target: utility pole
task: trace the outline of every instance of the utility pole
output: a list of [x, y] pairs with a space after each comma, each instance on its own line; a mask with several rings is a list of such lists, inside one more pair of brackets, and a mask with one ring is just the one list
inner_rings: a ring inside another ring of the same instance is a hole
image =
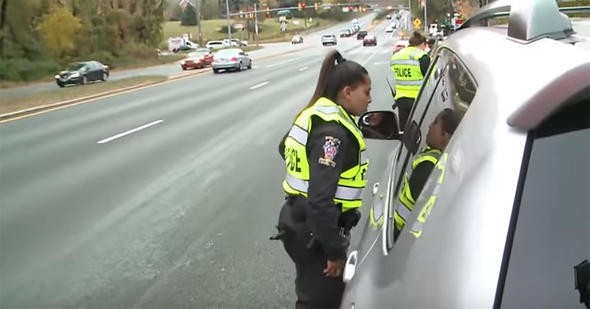
[[307, 29], [307, 21], [306, 6], [304, 1], [303, 3], [303, 9], [304, 25], [304, 29]]
[[227, 26], [228, 34], [228, 38], [230, 41], [232, 37], [231, 34], [231, 30], [230, 17], [229, 8], [229, 4], [228, 0], [226, 0], [226, 8]]
[[201, 4], [201, 0], [196, 0], [197, 6], [196, 14], [197, 14], [198, 33], [198, 41], [199, 47], [202, 47], [203, 42], [203, 38], [201, 26], [201, 9], [202, 5]]
[[409, 12], [408, 19], [406, 23], [407, 30], [410, 31], [412, 28], [412, 6], [411, 4], [412, 0], [408, 0], [408, 8]]
[[427, 16], [427, 7], [428, 5], [427, 0], [423, 0], [424, 2], [424, 23], [425, 35], [428, 35], [429, 30], [428, 30], [429, 28]]
[[255, 35], [254, 33], [256, 45], [257, 47], [259, 46], [258, 39], [258, 30], [257, 13], [258, 15], [257, 9], [257, 5], [258, 4], [254, 3], [254, 9], [255, 31]]

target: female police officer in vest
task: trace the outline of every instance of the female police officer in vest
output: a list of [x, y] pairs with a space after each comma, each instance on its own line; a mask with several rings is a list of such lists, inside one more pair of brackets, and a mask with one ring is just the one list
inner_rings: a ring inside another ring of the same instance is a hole
[[350, 238], [349, 230], [359, 221], [362, 192], [366, 183], [365, 176], [368, 165], [365, 155], [365, 143], [354, 118], [365, 112], [370, 102], [371, 81], [366, 69], [354, 61], [346, 61], [335, 49], [327, 55], [323, 62], [315, 91], [308, 105], [296, 116], [291, 128], [279, 146], [279, 150], [286, 162], [286, 176], [282, 186], [287, 195], [286, 202], [279, 215], [279, 235], [286, 251], [296, 266], [296, 308], [334, 308], [339, 306], [344, 288], [342, 273]]

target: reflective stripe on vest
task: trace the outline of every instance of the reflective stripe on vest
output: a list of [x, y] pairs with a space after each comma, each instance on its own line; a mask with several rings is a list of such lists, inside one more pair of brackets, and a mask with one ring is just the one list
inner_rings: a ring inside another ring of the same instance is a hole
[[334, 121], [339, 123], [354, 135], [359, 145], [359, 152], [357, 164], [353, 167], [341, 173], [334, 199], [334, 204], [341, 204], [343, 211], [360, 207], [362, 200], [362, 193], [366, 184], [365, 175], [368, 165], [368, 160], [366, 156], [366, 146], [361, 132], [349, 114], [340, 106], [326, 98], [322, 97], [311, 106], [303, 111], [296, 119], [285, 140], [285, 150], [286, 176], [282, 186], [286, 193], [294, 195], [301, 195], [306, 197], [309, 184], [309, 164], [306, 147], [309, 134], [311, 130], [311, 116], [317, 116], [326, 121]]
[[445, 167], [448, 159], [448, 155], [446, 152], [438, 161], [435, 167], [435, 170], [438, 170], [439, 174], [436, 185], [434, 189], [426, 203], [423, 207], [418, 216], [417, 219], [411, 227], [410, 232], [414, 237], [418, 238], [422, 235], [422, 231], [423, 227], [431, 212], [436, 203], [437, 197], [444, 178], [445, 172]]
[[394, 54], [391, 59], [391, 70], [394, 74], [396, 85], [396, 91], [395, 100], [402, 97], [412, 98], [416, 98], [418, 94], [424, 78], [421, 71], [419, 59], [427, 53], [422, 50], [413, 46], [404, 49]]
[[[411, 213], [413, 209], [415, 202], [416, 197], [412, 196], [409, 183], [409, 178], [407, 174], [404, 177], [402, 190], [400, 192], [398, 198], [402, 205], [398, 205], [394, 213], [394, 218], [396, 229], [401, 230], [405, 226], [407, 219]], [[432, 163], [436, 165], [441, 154], [440, 150], [428, 147], [424, 149], [412, 163], [412, 172], [421, 162], [427, 161]]]

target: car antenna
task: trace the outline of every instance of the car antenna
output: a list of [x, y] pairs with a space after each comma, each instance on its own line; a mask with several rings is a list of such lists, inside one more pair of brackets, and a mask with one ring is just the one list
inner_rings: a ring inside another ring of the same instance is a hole
[[391, 85], [387, 77], [386, 80], [386, 81], [388, 85], [391, 92], [392, 96], [394, 99], [394, 104], [392, 106], [392, 110], [396, 108], [398, 104], [399, 103], [395, 102], [395, 96], [396, 94], [394, 89]]

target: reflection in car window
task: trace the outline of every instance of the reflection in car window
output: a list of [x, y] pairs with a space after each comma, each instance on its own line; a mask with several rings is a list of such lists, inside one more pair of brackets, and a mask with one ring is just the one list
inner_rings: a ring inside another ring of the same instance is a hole
[[[398, 220], [405, 219], [410, 212], [420, 210], [429, 199], [418, 200], [419, 192], [412, 186], [415, 205], [411, 209], [400, 202], [400, 193], [403, 188], [405, 180], [409, 183], [412, 173], [417, 166], [416, 159], [423, 158], [426, 154], [421, 156], [420, 152], [429, 149], [427, 143], [427, 135], [431, 125], [443, 110], [450, 109], [455, 116], [461, 118], [467, 110], [475, 95], [476, 85], [468, 72], [456, 56], [446, 49], [439, 49], [439, 55], [430, 71], [412, 112], [411, 121], [404, 137], [404, 146], [399, 158], [404, 163], [400, 165], [396, 179], [395, 194], [392, 194], [392, 200], [390, 204], [399, 212]], [[433, 168], [436, 162], [432, 162], [431, 171], [437, 171], [437, 176], [430, 174], [429, 179], [436, 177], [438, 181], [442, 181], [443, 168]], [[388, 229], [388, 247], [393, 246], [394, 224], [389, 224]], [[427, 181], [424, 175], [420, 181], [413, 182], [419, 189]], [[442, 157], [439, 152], [435, 152], [435, 161]], [[394, 211], [389, 211], [390, 216], [394, 216]], [[408, 228], [407, 221], [403, 229]], [[435, 205], [428, 205], [429, 209]], [[407, 214], [405, 218], [401, 213]]]
[[80, 70], [85, 64], [83, 63], [73, 63], [71, 64], [70, 64], [67, 70], [72, 71]]

